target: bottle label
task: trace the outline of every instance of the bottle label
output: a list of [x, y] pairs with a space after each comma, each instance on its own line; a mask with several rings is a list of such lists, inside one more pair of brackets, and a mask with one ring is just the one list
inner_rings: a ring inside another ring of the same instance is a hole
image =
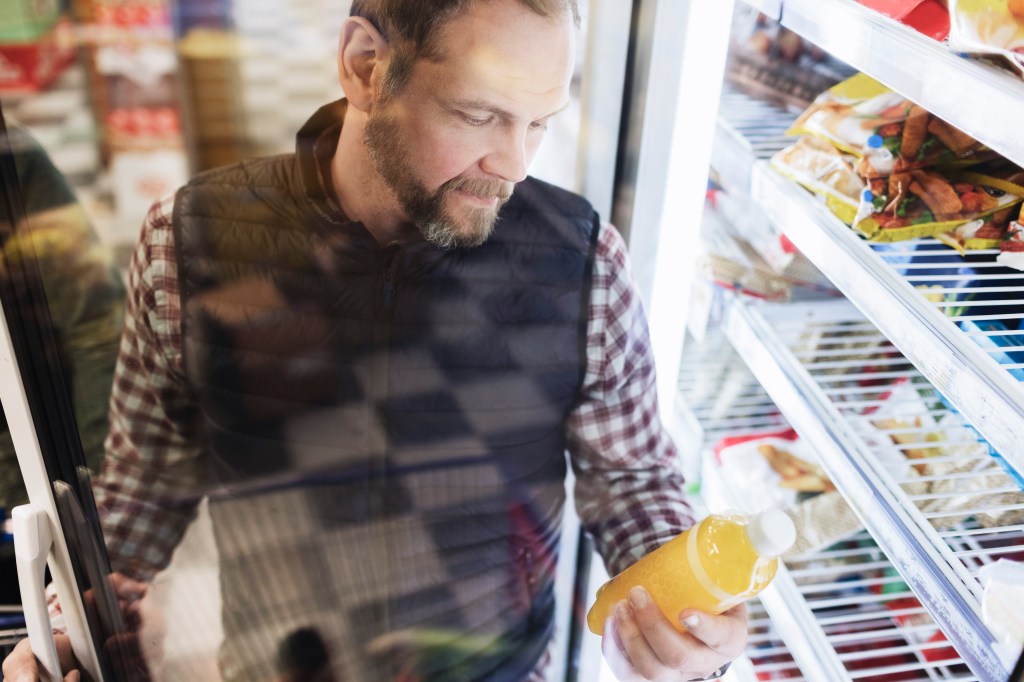
[[694, 576], [699, 585], [707, 592], [719, 601], [720, 607], [723, 612], [742, 602], [745, 598], [745, 594], [734, 595], [727, 592], [714, 583], [705, 570], [698, 551], [697, 538], [699, 527], [694, 526], [688, 534], [687, 543], [687, 557]]

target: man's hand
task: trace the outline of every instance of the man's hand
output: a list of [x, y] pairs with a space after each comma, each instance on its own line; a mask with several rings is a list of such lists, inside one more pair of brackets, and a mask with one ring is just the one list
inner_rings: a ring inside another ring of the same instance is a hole
[[[116, 595], [128, 632], [112, 635], [106, 642], [107, 651], [117, 672], [132, 673], [120, 679], [145, 679], [145, 663], [140, 653], [137, 633], [141, 626], [140, 601], [146, 592], [147, 585], [132, 580], [119, 573], [113, 573], [107, 578]], [[38, 667], [29, 642], [26, 638], [18, 643], [13, 651], [3, 662], [4, 681], [12, 682], [35, 682], [38, 678]], [[65, 671], [64, 682], [77, 682], [82, 678], [68, 635], [53, 633], [62, 671]], [[93, 598], [90, 590], [84, 596], [89, 603]], [[60, 611], [58, 604], [55, 611]]]
[[616, 605], [605, 626], [601, 649], [612, 671], [621, 682], [657, 681], [662, 682], [680, 682], [707, 678], [744, 651], [747, 637], [747, 613], [745, 605], [739, 605], [717, 616], [693, 610], [684, 610], [679, 617], [687, 632], [679, 633], [653, 602], [644, 588], [634, 587], [629, 594], [629, 599]]

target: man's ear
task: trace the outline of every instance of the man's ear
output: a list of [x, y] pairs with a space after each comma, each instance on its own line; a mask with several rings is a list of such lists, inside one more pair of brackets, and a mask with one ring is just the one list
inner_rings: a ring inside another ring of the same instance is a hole
[[339, 82], [350, 105], [367, 113], [375, 99], [375, 87], [384, 73], [390, 52], [387, 42], [371, 22], [361, 17], [348, 17], [342, 25], [339, 41], [338, 62]]

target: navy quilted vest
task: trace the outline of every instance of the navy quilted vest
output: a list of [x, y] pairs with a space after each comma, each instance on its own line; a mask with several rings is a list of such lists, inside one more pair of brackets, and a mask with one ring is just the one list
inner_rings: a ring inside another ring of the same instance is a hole
[[[240, 679], [265, 674], [237, 641], [279, 642], [291, 629], [314, 628], [334, 647], [336, 676], [346, 679], [392, 679], [411, 667], [422, 680], [517, 680], [534, 665], [551, 633], [554, 573], [564, 495], [566, 417], [578, 398], [585, 365], [585, 336], [591, 265], [600, 222], [590, 205], [577, 196], [530, 178], [518, 185], [488, 242], [478, 248], [442, 250], [422, 240], [382, 249], [360, 224], [346, 221], [324, 188], [343, 103], [322, 108], [300, 133], [297, 154], [255, 161], [199, 175], [177, 194], [174, 218], [179, 258], [186, 374], [204, 418], [212, 465], [211, 511], [222, 554], [226, 643], [221, 665]], [[274, 597], [254, 601], [250, 581], [286, 580], [251, 568], [270, 550], [274, 566], [293, 560], [292, 573], [318, 566], [309, 594], [294, 594], [291, 602], [334, 603], [320, 615], [272, 616]], [[246, 524], [258, 508], [292, 520], [295, 530], [272, 551], [250, 538], [274, 531]], [[379, 656], [379, 647], [398, 631], [413, 639]], [[276, 633], [266, 619], [292, 624]]]

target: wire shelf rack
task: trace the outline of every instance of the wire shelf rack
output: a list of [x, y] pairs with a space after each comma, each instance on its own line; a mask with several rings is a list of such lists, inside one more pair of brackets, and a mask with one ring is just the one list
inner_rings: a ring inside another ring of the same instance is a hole
[[[772, 587], [762, 595], [765, 603], [750, 604], [751, 634], [748, 644], [749, 679], [820, 679], [977, 680], [927, 611], [868, 533], [861, 531], [851, 538], [829, 548], [787, 563]], [[789, 425], [763, 388], [718, 330], [712, 330], [703, 342], [689, 345], [680, 376], [680, 394], [703, 417], [706, 453], [722, 437], [785, 429]], [[738, 491], [727, 488], [711, 467], [705, 467], [704, 494], [713, 508], [742, 508], [735, 499]], [[804, 356], [820, 359], [823, 371], [833, 371], [848, 363], [849, 350], [829, 346], [829, 341], [818, 339], [819, 354]], [[766, 415], [765, 419], [721, 421], [716, 418], [730, 400], [736, 400], [740, 412]], [[977, 524], [959, 522], [947, 538], [952, 547], [964, 542], [955, 532], [970, 536]], [[859, 329], [854, 331], [859, 343], [882, 344], [885, 337]], [[707, 386], [721, 380], [722, 391], [712, 399]], [[983, 562], [992, 556], [983, 554], [966, 560]], [[780, 626], [771, 624], [769, 612], [776, 618]], [[893, 357], [889, 366], [900, 367]], [[793, 324], [803, 319], [797, 314]]]

